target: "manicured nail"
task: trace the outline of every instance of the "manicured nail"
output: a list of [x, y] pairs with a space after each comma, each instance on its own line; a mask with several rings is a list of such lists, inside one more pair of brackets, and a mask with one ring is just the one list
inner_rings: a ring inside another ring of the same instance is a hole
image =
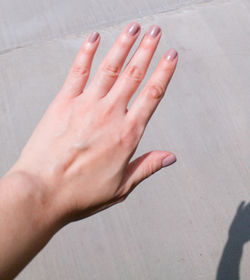
[[92, 43], [96, 41], [99, 36], [99, 33], [94, 31], [94, 32], [91, 33], [88, 38], [88, 41]]
[[132, 23], [128, 26], [127, 31], [127, 33], [133, 36], [134, 35], [139, 31], [140, 27], [141, 26], [137, 23]]
[[177, 56], [178, 54], [176, 50], [174, 49], [169, 49], [165, 54], [166, 59], [169, 60], [173, 61]]
[[165, 157], [162, 161], [162, 167], [165, 167], [170, 165], [174, 163], [175, 161], [176, 163], [176, 156], [173, 154], [168, 155], [166, 158]]
[[161, 29], [160, 27], [156, 25], [152, 25], [148, 30], [146, 33], [148, 35], [153, 38], [158, 37], [156, 36], [160, 33]]

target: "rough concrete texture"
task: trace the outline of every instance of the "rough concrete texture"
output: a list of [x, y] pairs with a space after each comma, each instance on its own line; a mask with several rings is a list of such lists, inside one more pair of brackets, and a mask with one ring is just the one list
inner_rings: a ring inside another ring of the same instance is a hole
[[[177, 155], [178, 160], [173, 166], [162, 170], [146, 180], [129, 196], [125, 202], [80, 222], [70, 224], [53, 237], [47, 246], [22, 272], [16, 279], [22, 280], [33, 279], [39, 280], [52, 279], [121, 280], [210, 279], [245, 280], [250, 278], [249, 256], [250, 248], [247, 242], [250, 238], [250, 207], [241, 208], [235, 217], [236, 211], [242, 200], [248, 202], [250, 195], [250, 122], [250, 5], [248, 0], [184, 1], [136, 0], [129, 4], [122, 1], [24, 1], [1, 1], [0, 64], [0, 123], [1, 127], [0, 146], [1, 158], [0, 171], [3, 175], [15, 161], [21, 149], [49, 104], [60, 88], [75, 56], [87, 33], [93, 30], [99, 31], [102, 39], [94, 61], [91, 76], [95, 73], [97, 67], [121, 30], [133, 19], [142, 25], [142, 35], [151, 24], [158, 24], [162, 27], [163, 33], [160, 43], [141, 88], [149, 77], [160, 58], [169, 47], [175, 47], [179, 53], [179, 62], [177, 70], [169, 89], [150, 122], [134, 157], [153, 149], [169, 150]], [[140, 43], [138, 39], [129, 57]], [[229, 238], [229, 229], [234, 219]]]

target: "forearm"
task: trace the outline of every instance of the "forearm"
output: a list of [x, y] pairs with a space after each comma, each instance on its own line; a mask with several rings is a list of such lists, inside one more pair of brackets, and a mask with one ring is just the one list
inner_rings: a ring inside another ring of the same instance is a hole
[[54, 214], [50, 212], [50, 208], [49, 201], [45, 192], [43, 186], [39, 185], [39, 181], [36, 182], [24, 173], [16, 172], [5, 176], [0, 181], [0, 279], [13, 279], [25, 266], [46, 244], [59, 228], [59, 224], [56, 222], [56, 218]]
[[217, 280], [230, 279], [235, 279], [235, 280], [239, 279], [240, 263], [243, 251], [243, 244], [240, 242], [232, 240], [231, 241], [230, 237], [226, 244], [220, 262], [217, 273]]

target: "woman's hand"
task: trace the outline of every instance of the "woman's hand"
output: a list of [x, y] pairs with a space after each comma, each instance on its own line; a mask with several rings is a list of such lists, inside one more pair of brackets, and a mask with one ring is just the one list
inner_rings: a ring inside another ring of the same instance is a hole
[[19, 173], [24, 175], [26, 179], [36, 183], [42, 191], [42, 203], [48, 206], [51, 212], [68, 222], [86, 217], [125, 199], [130, 192], [143, 180], [161, 168], [175, 162], [176, 158], [173, 154], [165, 151], [153, 151], [146, 154], [129, 163], [143, 134], [148, 121], [162, 98], [175, 69], [177, 61], [177, 54], [175, 50], [171, 49], [163, 56], [154, 72], [134, 101], [129, 110], [127, 110], [128, 102], [142, 81], [158, 44], [162, 33], [160, 27], [153, 25], [145, 34], [138, 48], [122, 73], [119, 73], [132, 46], [140, 34], [140, 27], [138, 23], [131, 23], [123, 30], [113, 46], [100, 65], [94, 77], [87, 88], [85, 86], [89, 76], [92, 61], [100, 41], [100, 35], [96, 32], [91, 33], [83, 44], [70, 70], [64, 85], [56, 97], [52, 102], [24, 148], [17, 162], [7, 174]]

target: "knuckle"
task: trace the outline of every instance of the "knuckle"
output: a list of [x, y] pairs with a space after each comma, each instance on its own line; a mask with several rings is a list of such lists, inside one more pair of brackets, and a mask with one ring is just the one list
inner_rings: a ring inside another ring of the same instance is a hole
[[101, 114], [101, 118], [99, 118], [99, 122], [104, 122], [104, 123], [110, 120], [111, 117], [113, 113], [113, 107], [112, 105], [110, 106], [106, 106], [105, 110], [104, 108]]
[[101, 68], [104, 73], [109, 76], [113, 78], [114, 78], [118, 77], [119, 73], [119, 67], [120, 66], [109, 63], [105, 63]]
[[130, 39], [129, 41], [127, 35], [123, 34], [122, 35], [118, 40], [118, 44], [119, 48], [125, 48], [125, 49], [129, 47], [130, 45]]
[[102, 100], [100, 105], [100, 118], [107, 119], [107, 117], [110, 121], [110, 118], [114, 116], [115, 111], [117, 108], [117, 104], [114, 99], [110, 98], [110, 96], [108, 96]]
[[136, 65], [128, 65], [126, 71], [125, 69], [125, 74], [130, 78], [136, 82], [139, 83], [143, 80], [144, 76], [144, 74], [142, 70]]
[[119, 138], [119, 144], [123, 146], [127, 146], [126, 147], [131, 145], [132, 143], [132, 137], [128, 130], [124, 130], [124, 132], [123, 130]]
[[87, 40], [81, 47], [79, 51], [80, 56], [81, 55], [85, 55], [85, 54], [89, 55], [94, 52], [93, 44], [89, 44]]
[[77, 65], [73, 65], [71, 71], [71, 73], [78, 75], [84, 76], [88, 76], [90, 71], [89, 70], [87, 67], [85, 67]]
[[132, 131], [133, 129], [134, 134], [137, 139], [137, 141], [139, 141], [144, 132], [145, 128], [145, 126], [144, 122], [138, 119], [139, 118], [135, 118], [132, 116], [133, 117], [128, 116], [127, 120], [128, 126], [129, 126]]
[[145, 176], [143, 177], [147, 178], [154, 174], [157, 170], [158, 169], [157, 166], [158, 168], [157, 162], [153, 161], [149, 164], [148, 169], [147, 167], [144, 171]]
[[146, 86], [146, 92], [149, 96], [154, 98], [157, 99], [161, 99], [163, 96], [165, 92], [165, 90], [163, 86], [159, 84], [153, 84], [155, 85], [150, 85]]
[[134, 147], [134, 146], [137, 142], [138, 137], [138, 133], [134, 124], [131, 122], [132, 123], [127, 123], [125, 128], [122, 131], [120, 137], [120, 142], [123, 146], [131, 148]]

